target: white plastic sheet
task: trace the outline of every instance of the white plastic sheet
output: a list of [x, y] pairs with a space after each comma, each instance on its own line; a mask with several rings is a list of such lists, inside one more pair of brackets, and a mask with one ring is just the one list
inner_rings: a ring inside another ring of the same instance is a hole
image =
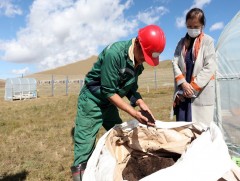
[[217, 60], [217, 64], [218, 68], [216, 74], [216, 103], [215, 122], [222, 128], [222, 132], [225, 137], [225, 140], [229, 147], [230, 154], [235, 156], [240, 157], [240, 128], [239, 124], [240, 110], [239, 92], [240, 84], [240, 42], [240, 10], [224, 28], [217, 42], [216, 49]]
[[[217, 126], [213, 123], [208, 130], [204, 131], [201, 135], [190, 144], [186, 151], [174, 165], [156, 172], [141, 179], [141, 181], [150, 181], [157, 180], [176, 181], [174, 180], [183, 181], [216, 181], [223, 176], [228, 172], [235, 166], [230, 157], [227, 146], [224, 141], [220, 130]], [[83, 181], [113, 181], [115, 177], [116, 172], [114, 170], [117, 162], [105, 145], [105, 141], [107, 137], [111, 130], [110, 130], [102, 136], [98, 142], [94, 151], [91, 157], [88, 162], [87, 167], [84, 174]], [[156, 128], [172, 128], [184, 126], [189, 126], [193, 123], [181, 122], [166, 122], [156, 121]], [[129, 130], [129, 131], [135, 127], [139, 126], [138, 122], [134, 120], [135, 121], [126, 122], [122, 124], [122, 129]], [[237, 168], [237, 172], [239, 175], [239, 168]]]

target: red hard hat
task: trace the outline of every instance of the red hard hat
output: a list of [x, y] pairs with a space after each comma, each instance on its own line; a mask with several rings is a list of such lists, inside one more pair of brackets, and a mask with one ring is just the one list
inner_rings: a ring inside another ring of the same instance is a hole
[[165, 47], [166, 41], [165, 36], [163, 31], [159, 26], [155, 25], [149, 25], [145, 27], [140, 29], [138, 32], [138, 37], [144, 56], [145, 60], [149, 65], [154, 66], [158, 65], [159, 63], [159, 55], [161, 54]]

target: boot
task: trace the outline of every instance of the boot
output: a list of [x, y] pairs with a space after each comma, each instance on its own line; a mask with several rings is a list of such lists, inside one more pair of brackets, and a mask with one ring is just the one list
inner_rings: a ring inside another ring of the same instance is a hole
[[84, 162], [82, 163], [77, 166], [72, 166], [71, 169], [72, 173], [73, 181], [82, 181], [83, 175], [86, 168], [86, 166], [87, 162]]

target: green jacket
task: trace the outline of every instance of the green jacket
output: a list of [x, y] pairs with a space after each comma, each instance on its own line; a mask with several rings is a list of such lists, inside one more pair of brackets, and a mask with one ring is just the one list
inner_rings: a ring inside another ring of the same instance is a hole
[[136, 100], [142, 97], [137, 91], [138, 87], [138, 77], [144, 69], [143, 65], [139, 65], [135, 70], [134, 67], [134, 61], [129, 58], [129, 50], [130, 46], [135, 46], [131, 44], [133, 43], [132, 39], [128, 41], [124, 41], [118, 42], [111, 44], [104, 49], [100, 54], [97, 61], [94, 65], [91, 71], [86, 75], [85, 80], [85, 86], [89, 89], [93, 96], [92, 98], [96, 101], [101, 105], [105, 106], [110, 104], [108, 98], [115, 94], [117, 94], [121, 97], [127, 96], [133, 106], [134, 106]]

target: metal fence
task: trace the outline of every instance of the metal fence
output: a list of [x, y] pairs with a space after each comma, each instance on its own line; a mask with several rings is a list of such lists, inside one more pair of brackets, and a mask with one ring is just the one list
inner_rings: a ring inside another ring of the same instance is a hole
[[[38, 80], [37, 81], [37, 93], [38, 97], [55, 96], [67, 95], [72, 94], [78, 94], [84, 84], [84, 76], [78, 75], [55, 75], [37, 74], [33, 77]], [[173, 78], [172, 69], [170, 68], [168, 69], [162, 69], [146, 70], [141, 76], [140, 74], [138, 85], [139, 85], [139, 89], [142, 90], [150, 92], [150, 91], [158, 89], [162, 87], [172, 87], [173, 85]], [[0, 97], [3, 98], [4, 96], [4, 87], [0, 87]]]

